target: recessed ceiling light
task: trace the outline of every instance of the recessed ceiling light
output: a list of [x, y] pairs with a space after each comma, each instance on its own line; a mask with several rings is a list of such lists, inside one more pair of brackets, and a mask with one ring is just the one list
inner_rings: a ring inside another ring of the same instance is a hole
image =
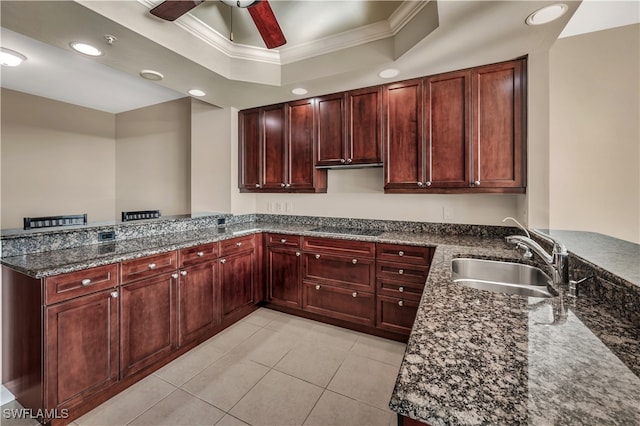
[[91, 45], [85, 43], [77, 42], [71, 42], [70, 45], [73, 49], [80, 53], [91, 56], [98, 56], [102, 55], [102, 51], [95, 47]]
[[560, 4], [556, 4], [544, 7], [536, 11], [529, 15], [526, 19], [526, 23], [529, 25], [540, 25], [548, 23], [553, 21], [559, 18], [566, 13], [568, 9], [568, 5], [559, 3]]
[[233, 7], [246, 8], [258, 3], [258, 1], [256, 0], [223, 0], [221, 1], [225, 4]]
[[389, 69], [382, 70], [382, 71], [378, 73], [379, 77], [384, 78], [386, 79], [395, 77], [399, 74], [399, 70], [393, 68], [389, 68]]
[[162, 73], [152, 70], [145, 69], [140, 71], [140, 76], [146, 79], [154, 81], [159, 81], [163, 79], [164, 77]]
[[292, 93], [296, 95], [304, 95], [308, 93], [308, 92], [306, 89], [302, 88], [295, 88], [291, 90], [291, 94]]
[[198, 89], [192, 89], [188, 91], [189, 94], [193, 96], [200, 97], [204, 96], [207, 94], [203, 91]]
[[0, 65], [5, 66], [9, 66], [14, 67], [20, 65], [27, 58], [18, 52], [8, 49], [4, 48], [0, 48]]

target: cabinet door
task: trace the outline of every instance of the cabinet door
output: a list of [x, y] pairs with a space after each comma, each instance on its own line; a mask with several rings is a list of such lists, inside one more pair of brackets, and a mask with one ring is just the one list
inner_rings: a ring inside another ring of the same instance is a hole
[[300, 189], [307, 189], [312, 190], [316, 184], [315, 153], [315, 127], [314, 106], [313, 99], [300, 100], [302, 101], [288, 103], [286, 107], [288, 150], [288, 174], [286, 187], [293, 190]]
[[525, 183], [523, 119], [524, 113], [524, 90], [526, 86], [523, 73], [523, 60], [480, 67], [473, 71], [473, 169], [474, 186], [481, 188], [524, 188]]
[[419, 301], [396, 298], [379, 295], [377, 297], [377, 311], [376, 326], [381, 329], [384, 329], [408, 335], [410, 334], [418, 309]]
[[346, 163], [347, 155], [344, 142], [346, 137], [345, 124], [345, 95], [342, 93], [320, 97], [316, 99], [317, 135], [317, 156], [316, 165], [321, 165], [326, 166], [344, 164]]
[[255, 251], [248, 251], [228, 256], [220, 259], [219, 271], [221, 291], [221, 308], [223, 320], [243, 308], [253, 304], [254, 300], [253, 290], [255, 281]]
[[268, 249], [267, 258], [267, 284], [269, 299], [272, 303], [299, 308], [301, 307], [301, 287], [302, 283], [301, 270], [301, 251], [274, 247]]
[[244, 191], [260, 189], [262, 182], [261, 183], [262, 170], [261, 115], [259, 107], [254, 109], [240, 111], [239, 116], [239, 188]]
[[217, 262], [210, 262], [202, 265], [181, 270], [178, 284], [179, 306], [178, 321], [179, 345], [183, 345], [210, 331], [219, 321], [219, 296], [216, 292], [216, 282]]
[[348, 288], [361, 291], [373, 292], [375, 288], [375, 263], [374, 259], [350, 257], [316, 253], [304, 253], [304, 274], [303, 279], [339, 287]]
[[347, 92], [347, 164], [369, 164], [382, 163], [382, 87], [378, 86]]
[[372, 293], [353, 291], [355, 290], [330, 286], [310, 281], [303, 284], [303, 309], [309, 312], [315, 313], [351, 322], [368, 325], [374, 325], [375, 321], [375, 297]]
[[404, 189], [412, 190], [422, 188], [425, 182], [425, 155], [423, 129], [423, 106], [422, 97], [423, 83], [421, 79], [416, 79], [385, 86], [383, 91], [384, 101], [384, 123], [385, 131], [384, 135], [385, 153], [385, 190]]
[[45, 368], [45, 404], [49, 409], [69, 407], [81, 402], [87, 397], [109, 387], [118, 380], [118, 304], [117, 293], [112, 294], [114, 289], [78, 298], [45, 308], [45, 343], [46, 347]]
[[176, 347], [176, 295], [177, 273], [166, 274], [129, 284], [121, 287], [121, 369], [123, 378], [164, 358]]
[[471, 75], [470, 71], [464, 71], [444, 74], [425, 79], [424, 99], [426, 135], [427, 187], [440, 188], [464, 188], [470, 186], [470, 137]]
[[262, 187], [266, 189], [279, 189], [284, 190], [287, 178], [286, 173], [286, 165], [288, 161], [288, 155], [286, 147], [285, 132], [285, 112], [284, 103], [272, 106], [263, 108], [263, 115], [261, 124], [263, 129], [262, 141], [263, 145], [262, 150], [263, 154], [262, 163]]

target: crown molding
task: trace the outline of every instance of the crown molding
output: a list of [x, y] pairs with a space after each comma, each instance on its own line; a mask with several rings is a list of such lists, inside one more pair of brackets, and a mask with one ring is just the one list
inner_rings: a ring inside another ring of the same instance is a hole
[[[173, 21], [177, 26], [198, 38], [230, 58], [246, 60], [278, 65], [288, 64], [383, 39], [395, 36], [421, 10], [432, 0], [426, 1], [403, 1], [388, 19], [377, 22], [320, 39], [294, 45], [288, 45], [278, 50], [234, 43], [201, 20], [188, 13]], [[149, 9], [155, 7], [159, 2], [151, 0], [137, 0]]]

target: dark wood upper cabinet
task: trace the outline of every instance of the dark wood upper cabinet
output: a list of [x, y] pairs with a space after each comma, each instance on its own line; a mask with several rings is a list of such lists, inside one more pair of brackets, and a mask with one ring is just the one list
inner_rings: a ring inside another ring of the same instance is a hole
[[[239, 113], [239, 187], [241, 192], [326, 192], [326, 171], [315, 169], [316, 141], [316, 126], [313, 99], [298, 101], [241, 111]], [[249, 170], [253, 167], [257, 172]]]
[[473, 148], [473, 183], [476, 188], [525, 188], [525, 170], [524, 139], [523, 134], [525, 126], [524, 109], [526, 85], [524, 71], [525, 61], [520, 60], [480, 67], [473, 70], [473, 115], [474, 119]]
[[384, 99], [385, 159], [385, 190], [394, 189], [405, 189], [412, 190], [419, 189], [426, 180], [423, 107], [423, 79], [415, 79], [385, 86], [383, 95]]
[[382, 160], [382, 86], [376, 86], [317, 98], [316, 114], [318, 123], [317, 139], [318, 155], [316, 166], [362, 165], [381, 164]]
[[261, 141], [261, 125], [262, 117], [260, 107], [248, 110], [239, 111], [239, 187], [241, 190], [255, 190], [261, 187], [262, 164]]

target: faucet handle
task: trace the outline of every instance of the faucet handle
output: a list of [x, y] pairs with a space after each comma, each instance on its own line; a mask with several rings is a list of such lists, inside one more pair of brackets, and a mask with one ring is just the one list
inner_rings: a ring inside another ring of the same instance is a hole
[[579, 285], [589, 279], [594, 278], [594, 276], [592, 275], [583, 278], [579, 280], [570, 280], [569, 283], [569, 291], [567, 295], [568, 297], [577, 298], [579, 294]]

